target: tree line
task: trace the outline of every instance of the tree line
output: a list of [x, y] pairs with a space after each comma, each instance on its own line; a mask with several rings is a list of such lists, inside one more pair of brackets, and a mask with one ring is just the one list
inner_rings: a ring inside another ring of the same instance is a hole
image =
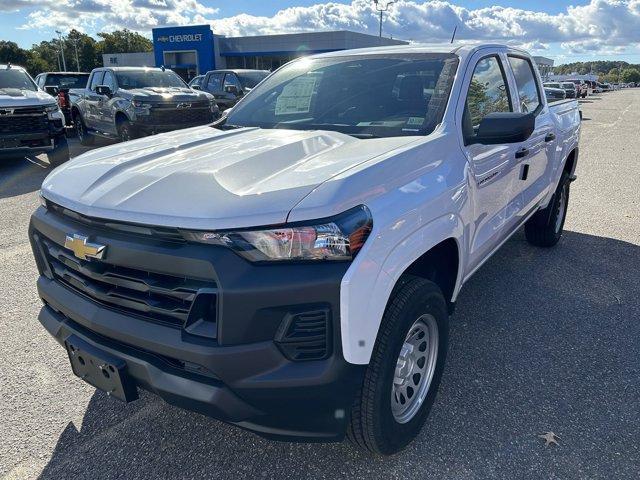
[[73, 29], [61, 38], [55, 38], [35, 44], [29, 49], [23, 49], [14, 42], [0, 40], [0, 63], [19, 65], [27, 69], [32, 76], [47, 71], [63, 71], [61, 48], [64, 56], [67, 71], [81, 71], [88, 72], [95, 68], [103, 65], [102, 53], [123, 53], [152, 51], [152, 42], [141, 34], [125, 29], [106, 33], [98, 33], [99, 40]]
[[599, 75], [599, 82], [613, 83], [624, 82], [622, 83], [640, 82], [640, 64], [631, 64], [627, 62], [617, 61], [592, 61], [590, 62], [577, 62], [555, 66], [553, 69], [555, 74], [562, 75], [576, 73], [583, 75], [590, 74]]

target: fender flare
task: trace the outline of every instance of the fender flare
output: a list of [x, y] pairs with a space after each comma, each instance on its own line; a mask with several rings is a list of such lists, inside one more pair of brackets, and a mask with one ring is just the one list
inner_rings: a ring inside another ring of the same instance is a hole
[[[417, 229], [396, 244], [380, 265], [371, 258], [359, 263], [358, 268], [349, 269], [341, 282], [340, 299], [340, 318], [342, 349], [343, 355], [346, 361], [353, 364], [368, 364], [370, 360], [383, 316], [389, 299], [397, 282], [408, 267], [424, 254], [443, 241], [454, 238], [458, 247], [459, 261], [455, 288], [451, 300], [455, 299], [462, 285], [464, 266], [466, 262], [464, 255], [464, 225], [459, 215], [451, 213], [433, 220]], [[373, 275], [374, 264], [378, 275]]]

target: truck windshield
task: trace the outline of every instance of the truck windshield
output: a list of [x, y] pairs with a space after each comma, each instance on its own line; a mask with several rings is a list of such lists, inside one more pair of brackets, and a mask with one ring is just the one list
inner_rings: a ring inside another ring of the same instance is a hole
[[0, 90], [7, 89], [13, 89], [37, 91], [37, 87], [28, 75], [27, 73], [20, 69], [2, 69], [0, 72]]
[[89, 74], [80, 73], [82, 74], [47, 74], [46, 79], [45, 86], [56, 86], [62, 88], [74, 89], [78, 89], [85, 88], [89, 77]]
[[146, 71], [121, 71], [116, 73], [118, 87], [124, 89], [131, 89], [156, 87], [165, 88], [188, 88], [182, 79], [172, 71], [148, 70]]
[[298, 60], [276, 71], [250, 93], [231, 110], [222, 128], [231, 128], [239, 126], [304, 130], [332, 130], [363, 138], [385, 137], [409, 135], [424, 135], [430, 133], [441, 121], [458, 64], [458, 57], [451, 54], [387, 54], [383, 55], [355, 55]]

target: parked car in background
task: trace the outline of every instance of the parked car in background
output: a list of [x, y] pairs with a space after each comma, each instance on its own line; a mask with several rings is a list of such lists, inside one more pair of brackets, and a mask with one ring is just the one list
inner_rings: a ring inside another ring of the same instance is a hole
[[198, 89], [211, 93], [222, 111], [233, 106], [247, 93], [271, 73], [265, 70], [230, 69], [222, 70], [208, 71]]
[[72, 115], [76, 132], [82, 144], [92, 144], [94, 135], [116, 138], [124, 141], [150, 134], [207, 124], [212, 122], [219, 117], [219, 110], [212, 95], [191, 89], [174, 71], [160, 68], [124, 67], [95, 68], [91, 74], [87, 87], [82, 89], [70, 89], [69, 94], [72, 104]]
[[65, 125], [72, 126], [71, 105], [68, 93], [70, 89], [80, 89], [85, 88], [90, 74], [83, 72], [44, 72], [36, 76], [35, 81], [37, 85], [51, 95], [57, 98], [58, 104], [65, 117]]
[[200, 89], [201, 85], [202, 82], [205, 76], [203, 75], [198, 75], [190, 80], [188, 84], [189, 87], [193, 89]]
[[576, 89], [576, 95], [578, 95], [574, 98], [585, 98], [588, 96], [589, 92], [589, 86], [584, 80], [578, 79], [568, 79], [570, 80], [566, 80], [566, 82], [570, 82], [574, 84]]
[[[534, 60], [523, 50], [491, 44], [445, 45], [439, 47], [414, 45], [333, 52], [293, 61], [275, 72], [248, 94], [215, 126], [172, 132], [83, 154], [49, 175], [41, 185], [42, 204], [31, 217], [29, 233], [39, 272], [37, 291], [42, 300], [39, 322], [67, 351], [71, 369], [81, 379], [123, 401], [136, 400], [139, 388], [153, 392], [170, 403], [227, 421], [266, 436], [292, 440], [339, 441], [346, 435], [360, 448], [381, 454], [395, 454], [418, 436], [436, 399], [449, 344], [449, 318], [464, 283], [522, 226], [528, 243], [550, 248], [560, 241], [579, 155], [580, 119], [576, 100], [548, 106]], [[106, 416], [114, 409], [100, 402], [93, 413], [104, 407]], [[61, 373], [54, 381], [68, 381]]]
[[7, 65], [0, 65], [0, 158], [15, 157], [21, 157], [46, 153], [51, 166], [58, 166], [69, 159], [69, 152], [64, 125], [64, 117], [57, 102], [47, 93], [42, 90], [22, 67]]
[[[552, 87], [545, 83], [544, 86], [544, 91], [548, 101], [550, 103], [566, 99], [566, 91], [558, 87]], [[551, 84], [554, 85], [556, 84]]]
[[612, 90], [612, 88], [611, 84], [607, 83], [601, 83], [600, 86], [603, 92], [608, 92]]
[[564, 91], [565, 89], [566, 97], [569, 98], [578, 98], [578, 91], [575, 84], [571, 82], [560, 82], [560, 86]]

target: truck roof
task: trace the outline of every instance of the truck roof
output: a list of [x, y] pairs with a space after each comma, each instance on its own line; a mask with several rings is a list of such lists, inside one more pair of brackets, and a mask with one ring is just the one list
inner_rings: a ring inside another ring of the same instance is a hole
[[52, 71], [48, 72], [43, 72], [40, 74], [52, 75], [56, 74], [67, 75], [81, 75], [79, 74], [85, 75], [89, 75], [89, 72], [69, 71]]
[[507, 49], [529, 55], [526, 51], [504, 44], [492, 43], [455, 42], [453, 43], [415, 44], [365, 48], [349, 50], [344, 50], [319, 54], [314, 56], [317, 58], [328, 57], [336, 57], [354, 55], [395, 54], [409, 53], [413, 54], [432, 53], [445, 53], [456, 54], [460, 56], [467, 56], [480, 49], [488, 48], [501, 49]]
[[0, 70], [4, 70], [10, 67], [12, 69], [17, 69], [26, 71], [27, 70], [23, 67], [18, 65], [8, 64], [0, 64]]
[[[162, 71], [162, 68], [158, 67], [141, 67], [127, 66], [123, 66], [113, 67], [110, 66], [106, 67], [98, 67], [93, 70], [107, 70], [107, 69], [115, 71], [144, 71], [151, 70]], [[171, 70], [166, 66], [164, 70]]]

